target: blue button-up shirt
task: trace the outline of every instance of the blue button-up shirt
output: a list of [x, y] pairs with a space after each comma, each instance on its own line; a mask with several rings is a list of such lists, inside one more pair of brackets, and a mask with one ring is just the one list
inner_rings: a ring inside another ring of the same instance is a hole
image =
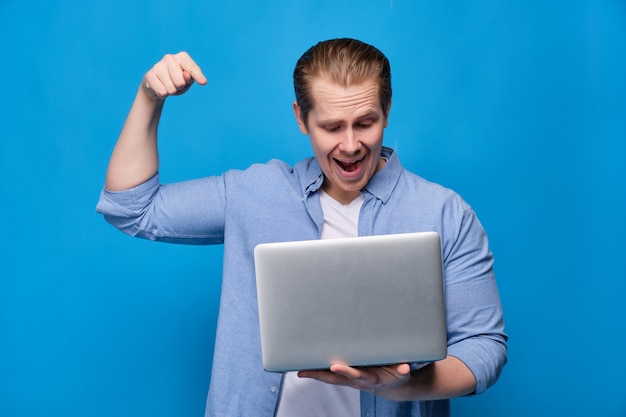
[[[205, 416], [274, 416], [283, 374], [265, 372], [262, 367], [254, 270], [253, 249], [258, 243], [267, 242], [319, 239], [323, 223], [323, 214], [318, 191], [324, 180], [321, 169], [314, 158], [308, 158], [292, 167], [278, 160], [252, 166], [245, 170], [232, 170], [221, 175], [172, 184], [160, 184], [158, 174], [143, 184], [122, 192], [103, 190], [97, 208], [108, 221], [126, 233], [147, 239], [190, 244], [224, 244], [223, 279], [212, 374]], [[474, 374], [477, 382], [476, 393], [481, 393], [496, 381], [506, 361], [507, 349], [501, 306], [492, 267], [493, 260], [484, 231], [472, 209], [453, 191], [427, 181], [403, 168], [395, 152], [383, 147], [383, 155], [389, 162], [369, 182], [362, 192], [364, 199], [359, 218], [359, 236], [426, 231], [437, 231], [441, 237], [444, 268], [444, 283], [449, 354], [462, 360]], [[449, 416], [449, 401], [396, 402], [361, 392], [361, 416]]]

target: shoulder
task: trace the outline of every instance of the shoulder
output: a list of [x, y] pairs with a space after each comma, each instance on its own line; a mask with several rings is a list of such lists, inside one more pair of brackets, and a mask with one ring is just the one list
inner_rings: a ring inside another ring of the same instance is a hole
[[247, 169], [239, 170], [234, 169], [227, 171], [224, 175], [224, 180], [227, 188], [240, 190], [253, 189], [274, 193], [286, 186], [299, 190], [305, 188], [308, 181], [312, 178], [319, 176], [319, 169], [314, 161], [314, 158], [308, 158], [293, 165], [281, 160], [273, 159], [265, 163], [259, 163], [251, 165]]
[[286, 162], [277, 159], [273, 159], [263, 163], [255, 163], [244, 169], [230, 169], [223, 175], [231, 180], [252, 180], [258, 178], [258, 179], [280, 175], [291, 174], [294, 168]]
[[458, 192], [450, 188], [435, 182], [426, 179], [410, 171], [403, 169], [399, 185], [400, 188], [406, 187], [405, 193], [413, 195], [420, 201], [420, 205], [424, 204], [445, 207], [455, 208], [462, 211], [471, 209], [468, 204], [461, 196]]
[[272, 159], [264, 163], [255, 163], [244, 169], [232, 169], [226, 172], [227, 175], [233, 175], [235, 176], [240, 175], [261, 174], [288, 173], [290, 174], [300, 172], [305, 172], [312, 168], [314, 158], [307, 158], [301, 161], [300, 161], [293, 165], [278, 159]]

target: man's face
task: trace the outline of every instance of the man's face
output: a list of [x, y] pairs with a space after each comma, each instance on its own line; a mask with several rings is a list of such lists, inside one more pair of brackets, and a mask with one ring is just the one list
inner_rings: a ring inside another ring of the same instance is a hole
[[368, 80], [356, 85], [344, 87], [331, 82], [324, 77], [319, 77], [313, 80], [312, 87], [313, 107], [310, 111], [306, 123], [303, 119], [298, 105], [294, 103], [294, 111], [301, 131], [309, 136], [315, 156], [325, 176], [323, 188], [332, 197], [343, 204], [347, 204], [357, 197], [373, 175], [385, 164], [380, 157], [383, 139], [383, 132], [387, 125], [387, 118], [380, 103], [378, 83], [374, 80]]

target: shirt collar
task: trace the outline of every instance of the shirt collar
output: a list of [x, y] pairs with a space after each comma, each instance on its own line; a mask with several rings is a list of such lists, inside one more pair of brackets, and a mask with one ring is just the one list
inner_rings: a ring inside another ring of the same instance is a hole
[[385, 204], [389, 199], [399, 180], [402, 171], [402, 167], [396, 152], [392, 148], [384, 147], [381, 152], [381, 156], [387, 159], [385, 166], [372, 177], [364, 189], [373, 195]]
[[295, 168], [300, 175], [300, 184], [305, 197], [315, 192], [322, 186], [324, 177], [320, 167], [315, 158], [311, 157], [304, 160], [297, 164]]
[[[400, 177], [402, 167], [395, 151], [391, 148], [383, 147], [380, 155], [388, 160], [385, 166], [372, 177], [364, 189], [384, 203], [388, 201]], [[323, 185], [323, 174], [320, 167], [315, 158], [309, 158], [296, 165], [295, 169], [300, 175], [300, 182], [304, 196], [306, 196], [317, 191]]]

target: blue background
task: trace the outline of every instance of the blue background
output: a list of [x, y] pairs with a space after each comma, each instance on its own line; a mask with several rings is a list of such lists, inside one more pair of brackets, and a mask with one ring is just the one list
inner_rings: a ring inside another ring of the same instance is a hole
[[498, 384], [482, 396], [453, 400], [455, 416], [626, 416], [625, 317], [626, 274], [623, 237], [626, 230], [626, 2], [617, 0], [531, 1], [490, 1], [328, 0], [256, 2], [231, 1], [1, 1], [0, 14], [2, 109], [0, 113], [0, 416], [201, 416], [209, 383], [221, 270], [222, 247], [184, 247], [126, 238], [94, 212], [109, 156], [143, 74], [165, 53], [188, 50], [209, 77], [209, 84], [167, 102], [159, 136], [163, 181], [174, 181], [209, 175], [278, 157], [292, 163], [310, 154], [308, 140], [299, 133], [292, 114], [291, 70], [300, 53], [319, 40], [349, 35], [374, 44], [386, 53], [392, 62], [394, 100], [385, 144], [396, 148], [408, 169], [458, 191], [475, 208], [489, 234], [496, 258], [496, 270], [510, 336], [510, 360]]

